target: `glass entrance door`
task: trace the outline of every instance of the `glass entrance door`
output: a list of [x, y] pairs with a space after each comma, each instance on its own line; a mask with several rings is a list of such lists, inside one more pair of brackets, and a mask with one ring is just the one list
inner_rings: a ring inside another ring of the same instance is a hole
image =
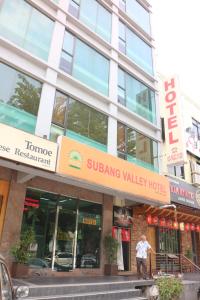
[[26, 194], [22, 226], [22, 231], [32, 227], [35, 233], [36, 244], [33, 248], [32, 258], [28, 261], [30, 266], [36, 268], [50, 268], [55, 271], [68, 271], [77, 268], [98, 268], [100, 265], [100, 252], [101, 230], [102, 205], [69, 197], [32, 189], [28, 189]]
[[54, 249], [53, 254], [53, 260], [52, 269], [59, 269], [59, 271], [67, 271], [74, 268], [75, 264], [75, 250], [77, 234], [76, 226], [77, 206], [77, 200], [67, 197], [59, 196], [57, 207], [57, 214], [55, 224], [55, 230], [54, 234], [56, 238], [55, 239]]

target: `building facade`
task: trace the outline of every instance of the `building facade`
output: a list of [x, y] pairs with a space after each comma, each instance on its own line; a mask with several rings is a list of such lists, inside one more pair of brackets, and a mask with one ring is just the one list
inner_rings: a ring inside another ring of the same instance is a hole
[[[170, 186], [171, 202], [176, 205], [177, 215], [177, 225], [175, 241], [177, 253], [182, 253], [196, 264], [200, 264], [199, 256], [200, 246], [199, 234], [200, 226], [200, 206], [199, 197], [200, 189], [199, 172], [200, 144], [199, 140], [200, 110], [199, 104], [183, 93], [177, 77], [172, 76], [168, 78], [161, 78], [160, 83], [160, 98], [162, 127], [162, 134], [163, 140], [161, 161], [164, 174], [169, 177]], [[163, 246], [164, 251], [169, 251], [167, 243]]]
[[140, 234], [144, 233], [144, 227], [137, 228], [146, 217], [134, 214], [135, 207], [140, 204], [159, 205], [169, 203], [169, 185], [167, 179], [159, 174], [159, 165], [161, 133], [158, 100], [154, 72], [154, 49], [150, 23], [151, 9], [150, 4], [145, 0], [130, 1], [124, 0], [27, 0], [3, 0], [0, 4], [0, 75], [1, 79], [0, 96], [0, 130], [1, 134], [0, 155], [1, 232], [1, 251], [8, 261], [14, 260], [10, 254], [11, 247], [19, 240], [21, 232], [28, 227], [34, 228], [36, 239], [35, 253], [31, 265], [44, 268], [50, 273], [52, 269], [63, 273], [72, 269], [74, 274], [102, 274], [105, 260], [103, 245], [103, 238], [112, 232], [117, 235], [121, 248], [119, 259], [121, 265], [120, 270], [127, 271], [135, 270], [135, 246]]

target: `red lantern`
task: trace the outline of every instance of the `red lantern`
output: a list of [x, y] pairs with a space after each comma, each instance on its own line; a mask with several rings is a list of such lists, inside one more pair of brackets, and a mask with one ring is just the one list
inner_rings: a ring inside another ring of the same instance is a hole
[[161, 218], [159, 223], [161, 227], [165, 227], [166, 226], [166, 222], [165, 218]]
[[159, 221], [157, 216], [154, 216], [153, 219], [153, 223], [154, 225], [158, 225], [158, 221]]
[[196, 225], [196, 231], [199, 232], [200, 232], [200, 225]]
[[116, 239], [117, 239], [117, 227], [112, 227], [112, 237]]
[[179, 225], [177, 221], [174, 221], [173, 224], [173, 229], [178, 230], [179, 226]]
[[179, 227], [181, 231], [184, 231], [185, 226], [184, 222], [180, 222], [182, 223], [179, 223]]
[[195, 229], [195, 224], [193, 223], [189, 225], [191, 226], [190, 227], [191, 231], [194, 231]]
[[188, 231], [190, 230], [190, 224], [188, 223], [186, 224], [185, 225], [185, 230]]
[[121, 232], [122, 236], [122, 241], [125, 242], [130, 242], [130, 229], [127, 229], [123, 228]]
[[148, 215], [146, 219], [147, 223], [148, 224], [152, 224], [152, 216], [150, 215]]
[[172, 229], [173, 228], [173, 224], [172, 220], [167, 220], [166, 225], [168, 228]]

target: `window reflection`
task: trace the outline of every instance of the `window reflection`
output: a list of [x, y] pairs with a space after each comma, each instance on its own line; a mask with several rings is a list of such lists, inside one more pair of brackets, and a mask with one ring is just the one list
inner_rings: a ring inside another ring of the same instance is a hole
[[120, 3], [120, 8], [127, 13], [130, 17], [131, 18], [148, 33], [150, 34], [150, 15], [148, 11], [136, 0], [120, 0], [119, 5]]
[[71, 0], [69, 4], [69, 11], [74, 17], [78, 18], [93, 31], [100, 35], [101, 37], [109, 42], [110, 42], [111, 34], [111, 13], [101, 5], [98, 1], [94, 0]]
[[135, 78], [131, 76], [127, 73], [121, 69], [118, 69], [118, 102], [125, 106], [132, 111], [136, 113], [149, 121], [153, 123], [156, 123], [156, 117], [155, 98], [155, 94], [151, 89]]
[[14, 43], [27, 50], [33, 54], [47, 61], [49, 52], [54, 23], [50, 19], [23, 0], [5, 0], [0, 2], [0, 34]]
[[52, 120], [51, 137], [52, 140], [56, 140], [58, 136], [64, 134], [79, 141], [84, 142], [101, 150], [106, 151], [107, 140], [107, 136], [108, 120], [107, 116], [86, 105], [63, 94], [57, 91], [55, 99], [55, 102]]
[[70, 33], [66, 32], [65, 34], [62, 53], [60, 63], [60, 68], [65, 72], [71, 75], [83, 83], [97, 91], [105, 95], [108, 95], [109, 87], [109, 60], [92, 48], [74, 36]]
[[148, 73], [153, 75], [153, 63], [152, 52], [152, 48], [135, 33], [131, 30], [123, 23], [120, 20], [119, 25], [119, 50], [125, 54]]
[[133, 129], [126, 126], [121, 123], [118, 122], [118, 136], [117, 140], [118, 150], [118, 157], [125, 159], [152, 170], [157, 171], [158, 169], [158, 156], [157, 143], [151, 139], [140, 133], [139, 133]]
[[0, 76], [1, 80], [0, 97], [0, 122], [4, 123], [23, 130], [34, 134], [36, 122], [36, 118], [38, 111], [42, 86], [41, 83], [22, 73], [17, 71], [6, 65], [0, 62]]

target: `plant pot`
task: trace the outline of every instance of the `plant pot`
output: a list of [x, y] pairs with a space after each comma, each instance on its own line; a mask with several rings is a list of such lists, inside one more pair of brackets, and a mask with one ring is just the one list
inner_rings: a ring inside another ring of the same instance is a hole
[[107, 275], [116, 276], [118, 273], [118, 265], [116, 264], [105, 264], [104, 270], [104, 274]]
[[12, 276], [16, 278], [20, 278], [27, 277], [29, 272], [29, 266], [24, 264], [14, 262], [12, 265]]

